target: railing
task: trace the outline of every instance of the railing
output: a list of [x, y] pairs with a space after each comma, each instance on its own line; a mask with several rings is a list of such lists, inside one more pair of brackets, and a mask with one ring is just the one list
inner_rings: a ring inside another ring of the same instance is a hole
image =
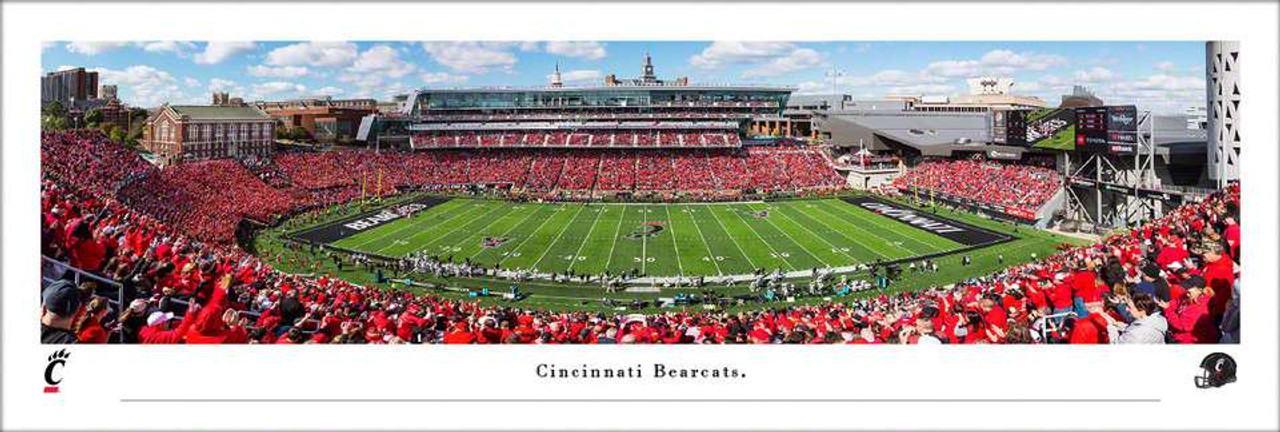
[[74, 267], [66, 263], [42, 255], [42, 289], [52, 283], [70, 276], [72, 284], [79, 286], [83, 281], [90, 280], [103, 285], [109, 289], [114, 288], [116, 298], [105, 296], [118, 312], [122, 307], [121, 303], [124, 298], [124, 289], [121, 283]]

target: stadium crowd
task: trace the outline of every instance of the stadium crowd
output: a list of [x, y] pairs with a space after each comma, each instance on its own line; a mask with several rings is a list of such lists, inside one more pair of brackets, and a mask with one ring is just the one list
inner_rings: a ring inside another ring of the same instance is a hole
[[1056, 170], [1039, 166], [972, 159], [933, 159], [921, 163], [894, 181], [894, 186], [905, 192], [918, 190], [989, 205], [1019, 208], [1035, 212], [1060, 190], [1061, 179]]
[[[97, 297], [102, 288], [92, 281], [74, 285], [60, 271], [45, 272], [51, 280], [42, 287], [42, 341], [48, 343], [320, 343], [932, 343], [1211, 343], [1239, 341], [1240, 188], [1236, 185], [1093, 245], [1066, 249], [1042, 259], [946, 287], [813, 305], [792, 305], [734, 313], [696, 309], [637, 314], [540, 311], [454, 299], [356, 285], [324, 275], [305, 276], [281, 273], [237, 247], [199, 240], [203, 233], [187, 219], [168, 220], [160, 205], [202, 206], [201, 201], [245, 192], [250, 200], [265, 186], [251, 174], [218, 174], [217, 180], [262, 185], [212, 192], [205, 189], [230, 186], [219, 182], [195, 187], [172, 185], [173, 177], [195, 175], [184, 171], [158, 174], [100, 142], [80, 143], [103, 151], [68, 151], [79, 161], [60, 160], [67, 155], [44, 153], [41, 195], [42, 253], [52, 259], [121, 283], [122, 298]], [[118, 193], [118, 185], [146, 173], [165, 194], [150, 200]], [[261, 203], [209, 204], [231, 215], [249, 216], [270, 211], [274, 198]], [[44, 136], [43, 151], [95, 137], [74, 133]], [[76, 165], [104, 167], [121, 162], [118, 172], [75, 170]], [[232, 166], [195, 165], [202, 168], [236, 171]]]

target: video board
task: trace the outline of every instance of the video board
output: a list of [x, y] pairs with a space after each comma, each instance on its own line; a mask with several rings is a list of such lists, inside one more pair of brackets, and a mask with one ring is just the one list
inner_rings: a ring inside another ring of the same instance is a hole
[[1073, 110], [1069, 108], [1047, 108], [1034, 110], [1010, 111], [1006, 114], [1005, 122], [1007, 127], [1006, 140], [1009, 145], [1066, 151], [1076, 150], [1076, 116]]
[[1077, 150], [1095, 152], [1132, 153], [1136, 148], [1138, 140], [1138, 115], [1135, 105], [1117, 106], [1042, 109], [1009, 111], [1004, 114], [1005, 136], [1008, 145], [1065, 151]]

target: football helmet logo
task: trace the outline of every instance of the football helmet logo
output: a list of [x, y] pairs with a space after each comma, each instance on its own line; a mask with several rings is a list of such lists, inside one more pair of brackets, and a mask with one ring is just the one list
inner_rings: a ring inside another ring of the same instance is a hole
[[1236, 381], [1237, 364], [1232, 357], [1224, 353], [1217, 352], [1209, 355], [1203, 359], [1200, 366], [1202, 370], [1201, 376], [1195, 376], [1195, 383], [1198, 388], [1215, 388]]

